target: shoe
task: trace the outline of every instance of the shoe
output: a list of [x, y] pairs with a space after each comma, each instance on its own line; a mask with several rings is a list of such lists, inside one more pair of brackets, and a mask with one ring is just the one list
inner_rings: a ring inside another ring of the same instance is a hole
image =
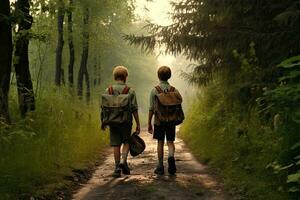
[[112, 175], [114, 178], [118, 178], [121, 177], [121, 168], [119, 167], [117, 167], [114, 171]]
[[155, 169], [154, 173], [158, 175], [163, 175], [164, 173], [164, 166], [159, 166]]
[[120, 163], [119, 166], [122, 170], [122, 173], [126, 175], [130, 175], [130, 170], [127, 163]]
[[176, 172], [175, 158], [173, 157], [169, 157], [168, 160], [168, 170], [169, 174], [174, 175]]

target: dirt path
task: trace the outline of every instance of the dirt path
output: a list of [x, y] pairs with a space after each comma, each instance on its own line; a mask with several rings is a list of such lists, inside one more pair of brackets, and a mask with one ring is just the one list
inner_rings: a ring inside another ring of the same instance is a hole
[[[135, 158], [128, 158], [129, 165], [132, 170], [130, 176], [124, 176], [116, 179], [111, 177], [112, 170], [114, 165], [113, 156], [109, 155], [102, 165], [98, 167], [90, 181], [81, 188], [72, 198], [76, 200], [112, 200], [116, 199], [121, 200], [135, 200], [150, 199], [156, 200], [160, 199], [175, 200], [193, 200], [197, 199], [210, 200], [225, 200], [230, 199], [222, 189], [219, 183], [212, 177], [208, 173], [205, 166], [196, 161], [194, 157], [189, 153], [182, 140], [177, 138], [176, 142], [176, 161], [178, 172], [176, 176], [169, 176], [167, 173], [163, 176], [158, 176], [153, 173], [153, 171], [157, 163], [156, 154], [156, 141], [152, 140], [152, 135], [142, 131], [141, 137], [146, 141], [147, 147], [144, 153]], [[167, 169], [167, 164], [165, 161], [165, 169]], [[165, 145], [165, 151], [168, 149]], [[164, 155], [168, 155], [166, 151]]]

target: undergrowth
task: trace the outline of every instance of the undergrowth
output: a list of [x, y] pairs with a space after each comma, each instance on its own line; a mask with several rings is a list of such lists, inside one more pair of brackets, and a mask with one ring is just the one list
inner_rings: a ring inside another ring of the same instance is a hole
[[249, 199], [268, 199], [277, 200], [287, 199], [286, 193], [280, 192], [279, 184], [285, 181], [279, 177], [274, 175], [273, 171], [266, 166], [277, 158], [280, 150], [280, 137], [268, 127], [261, 124], [256, 110], [252, 110], [248, 122], [243, 122], [239, 121], [241, 109], [237, 104], [227, 105], [217, 84], [203, 89], [196, 102], [190, 111], [184, 124], [181, 128], [181, 136], [190, 147], [194, 154], [204, 162], [220, 170], [221, 175], [224, 179], [225, 185], [229, 186], [235, 193], [241, 194]]
[[3, 199], [17, 199], [32, 196], [44, 195], [49, 187], [51, 191], [64, 186], [64, 177], [72, 175], [72, 170], [77, 169], [83, 169], [93, 164], [100, 155], [100, 150], [106, 146], [107, 142], [107, 134], [100, 132], [99, 123], [99, 111], [98, 102], [88, 105], [84, 102], [78, 100], [63, 89], [57, 90], [49, 88], [45, 94], [40, 96], [37, 100], [36, 111], [29, 113], [25, 119], [20, 119], [17, 107], [16, 95], [12, 89], [11, 93], [10, 104], [13, 123], [10, 125], [2, 124], [0, 131], [0, 196]]
[[235, 194], [241, 194], [244, 199], [269, 199], [276, 200], [299, 199], [300, 171], [300, 137], [299, 132], [300, 126], [299, 111], [300, 94], [299, 96], [300, 57], [298, 56], [285, 60], [274, 69], [277, 74], [274, 79], [272, 72], [261, 74], [261, 67], [257, 67], [257, 60], [255, 54], [254, 44], [250, 44], [249, 54], [241, 54], [234, 50], [234, 56], [240, 64], [240, 68], [234, 73], [223, 73], [217, 74], [209, 86], [202, 87], [200, 92], [181, 130], [181, 135], [197, 156], [219, 170], [224, 179], [225, 185], [229, 186]]

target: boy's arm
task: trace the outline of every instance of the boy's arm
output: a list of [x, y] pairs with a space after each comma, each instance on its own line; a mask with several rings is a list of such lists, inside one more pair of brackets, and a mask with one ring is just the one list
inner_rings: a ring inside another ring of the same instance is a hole
[[149, 108], [148, 123], [148, 131], [151, 135], [153, 133], [152, 120], [154, 113], [154, 107], [155, 95], [155, 91], [153, 88], [150, 94], [150, 102], [149, 100], [150, 104]]
[[[102, 119], [102, 111], [100, 111], [101, 118], [100, 116], [101, 122], [101, 130], [105, 131], [107, 127], [107, 126], [103, 124]], [[108, 94], [108, 87], [104, 92], [104, 94]]]
[[136, 124], [136, 133], [139, 134], [140, 132], [140, 123], [138, 111], [138, 105], [135, 91], [132, 89], [131, 88], [132, 93], [131, 98], [131, 105], [132, 113], [134, 117]]
[[152, 120], [154, 112], [151, 110], [149, 110], [148, 121], [148, 131], [151, 135], [153, 133]]
[[139, 134], [140, 132], [140, 124], [138, 110], [137, 110], [133, 112], [133, 115], [136, 122], [136, 133]]

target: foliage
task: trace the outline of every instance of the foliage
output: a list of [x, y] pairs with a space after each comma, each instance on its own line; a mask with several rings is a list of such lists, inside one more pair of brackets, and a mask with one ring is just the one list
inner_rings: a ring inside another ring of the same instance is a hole
[[[107, 144], [107, 135], [100, 132], [99, 123], [99, 115], [98, 110], [87, 106], [79, 102], [73, 101], [68, 92], [63, 90], [57, 91], [53, 88], [48, 88], [48, 94], [38, 98], [36, 112], [29, 113], [27, 117], [23, 120], [14, 119], [15, 122], [11, 125], [5, 127], [1, 126], [0, 139], [1, 158], [0, 163], [0, 183], [1, 185], [0, 196], [8, 199], [27, 198], [29, 194], [33, 196], [40, 195], [47, 195], [42, 192], [45, 188], [56, 185], [56, 189], [61, 188], [66, 182], [64, 177], [73, 175], [71, 170], [85, 168], [91, 165], [101, 155], [100, 152]], [[16, 103], [14, 99], [16, 94], [11, 94], [10, 104], [14, 109], [13, 115], [16, 116], [17, 108]]]
[[[133, 12], [132, 1], [88, 0], [73, 1], [74, 5], [70, 8], [68, 0], [63, 0], [65, 12], [73, 11], [73, 37], [75, 49], [75, 56], [74, 75], [79, 70], [82, 39], [84, 8], [88, 5], [90, 12], [90, 19], [88, 27], [90, 44], [89, 49], [88, 71], [90, 75], [92, 96], [90, 104], [87, 105], [78, 99], [72, 90], [67, 90], [63, 85], [59, 88], [52, 87], [55, 71], [55, 52], [57, 37], [57, 18], [58, 0], [37, 0], [31, 2], [31, 8], [30, 12], [33, 18], [32, 29], [23, 33], [30, 38], [29, 55], [31, 77], [33, 82], [36, 101], [36, 111], [29, 113], [24, 120], [17, 117], [19, 113], [17, 103], [15, 73], [12, 74], [10, 101], [10, 108], [12, 115], [12, 125], [0, 124], [0, 199], [18, 199], [29, 198], [30, 195], [42, 198], [43, 193], [50, 193], [57, 189], [63, 188], [67, 183], [66, 177], [72, 176], [72, 170], [85, 168], [93, 165], [98, 160], [102, 150], [106, 147], [107, 135], [99, 131], [99, 96], [107, 85], [112, 83], [111, 69], [116, 65], [124, 65], [128, 67], [130, 72], [129, 85], [136, 89], [141, 110], [145, 112], [148, 105], [148, 93], [155, 77], [156, 58], [152, 55], [145, 55], [137, 49], [128, 45], [122, 38], [122, 32], [127, 31], [138, 32], [138, 25], [133, 23]], [[69, 57], [68, 45], [64, 45], [62, 60], [62, 67], [66, 73]], [[19, 16], [15, 12], [11, 18], [15, 23]], [[65, 41], [69, 38], [66, 30], [64, 34]], [[10, 6], [14, 8], [14, 2]], [[14, 61], [19, 60], [15, 56]]]
[[[234, 0], [230, 1], [206, 0], [181, 0], [173, 3], [173, 11], [171, 15], [174, 23], [168, 26], [163, 26], [152, 24], [147, 25], [148, 34], [141, 35], [135, 34], [129, 34], [124, 37], [132, 44], [141, 46], [143, 50], [150, 51], [160, 46], [166, 47], [166, 52], [176, 55], [182, 54], [196, 63], [193, 72], [183, 74], [192, 83], [200, 87], [200, 91], [199, 106], [191, 112], [191, 117], [187, 119], [183, 129], [183, 135], [190, 144], [200, 156], [211, 158], [216, 167], [229, 167], [223, 171], [230, 173], [226, 177], [234, 180], [245, 181], [249, 170], [263, 179], [253, 180], [254, 184], [245, 183], [249, 190], [254, 189], [258, 190], [247, 192], [251, 199], [280, 199], [280, 193], [278, 197], [269, 193], [276, 187], [285, 192], [290, 188], [291, 193], [296, 191], [299, 186], [298, 161], [299, 150], [295, 142], [299, 142], [299, 76], [298, 57], [288, 58], [300, 54], [299, 37], [299, 1], [290, 0], [284, 1], [273, 0], [251, 1]], [[272, 167], [280, 172], [273, 176], [270, 172]], [[266, 191], [260, 191], [255, 184], [265, 184], [265, 185], [258, 185]], [[278, 68], [274, 66], [286, 59]], [[273, 183], [266, 185], [268, 181]], [[287, 178], [288, 184], [284, 183]], [[229, 169], [231, 165], [233, 169]]]
[[300, 84], [299, 86], [300, 78], [300, 56], [296, 56], [283, 61], [278, 67], [282, 73], [276, 85], [270, 88], [264, 88], [264, 93], [262, 97], [258, 99], [258, 101], [262, 110], [263, 114], [274, 116], [274, 128], [281, 136], [283, 140], [285, 150], [282, 154], [283, 160], [282, 157], [279, 164], [278, 162], [277, 173], [288, 174], [287, 179], [287, 183], [289, 183], [289, 192], [300, 192], [299, 188], [300, 186], [300, 138], [299, 134], [300, 124]]
[[[291, 55], [299, 53], [300, 49], [298, 44], [299, 38], [299, 23], [296, 27], [299, 17], [299, 2], [294, 0], [282, 1], [275, 0], [269, 1], [265, 0], [256, 2], [238, 0], [228, 1], [208, 0], [182, 0], [173, 3], [173, 12], [171, 16], [174, 22], [171, 26], [162, 26], [151, 24], [146, 27], [149, 32], [147, 35], [127, 35], [125, 38], [132, 44], [139, 45], [145, 50], [152, 50], [157, 46], [164, 45], [167, 52], [177, 55], [183, 53], [186, 57], [195, 61], [199, 64], [191, 75], [193, 82], [199, 84], [206, 85], [213, 78], [212, 74], [218, 70], [228, 69], [232, 74], [237, 73], [239, 69], [232, 56], [233, 49], [243, 52], [247, 51], [249, 43], [260, 44], [256, 46], [258, 67], [269, 68]], [[293, 8], [293, 16], [288, 10]], [[282, 41], [283, 45], [278, 45], [278, 41]], [[288, 23], [281, 22], [286, 20]]]
[[[181, 131], [182, 136], [200, 158], [218, 168], [222, 168], [221, 174], [225, 177], [225, 183], [233, 188], [237, 188], [238, 192], [249, 199], [296, 199], [299, 192], [299, 126], [299, 56], [293, 57], [282, 62], [278, 67], [281, 75], [277, 83], [267, 85], [261, 90], [262, 75], [261, 68], [257, 67], [257, 61], [253, 44], [251, 44], [249, 52], [244, 54], [234, 51], [234, 56], [240, 64], [241, 72], [232, 77], [236, 82], [229, 83], [224, 74], [215, 74], [213, 83], [205, 87], [201, 87], [201, 92]], [[293, 193], [288, 196], [287, 191]], [[257, 178], [252, 178], [254, 173]]]
[[249, 110], [245, 109], [240, 103], [238, 99], [228, 98], [229, 94], [236, 93], [236, 90], [230, 90], [223, 84], [222, 79], [215, 78], [215, 81], [201, 90], [197, 98], [189, 111], [185, 122], [180, 129], [180, 135], [190, 148], [196, 157], [200, 159], [203, 163], [207, 163], [222, 176], [225, 186], [232, 192], [233, 196], [243, 199], [271, 199], [275, 200], [290, 199], [290, 197], [281, 186], [285, 181], [284, 177], [273, 173], [272, 168], [266, 167], [271, 163], [278, 158], [281, 148], [281, 138], [268, 126], [261, 122], [258, 110], [253, 108]]

